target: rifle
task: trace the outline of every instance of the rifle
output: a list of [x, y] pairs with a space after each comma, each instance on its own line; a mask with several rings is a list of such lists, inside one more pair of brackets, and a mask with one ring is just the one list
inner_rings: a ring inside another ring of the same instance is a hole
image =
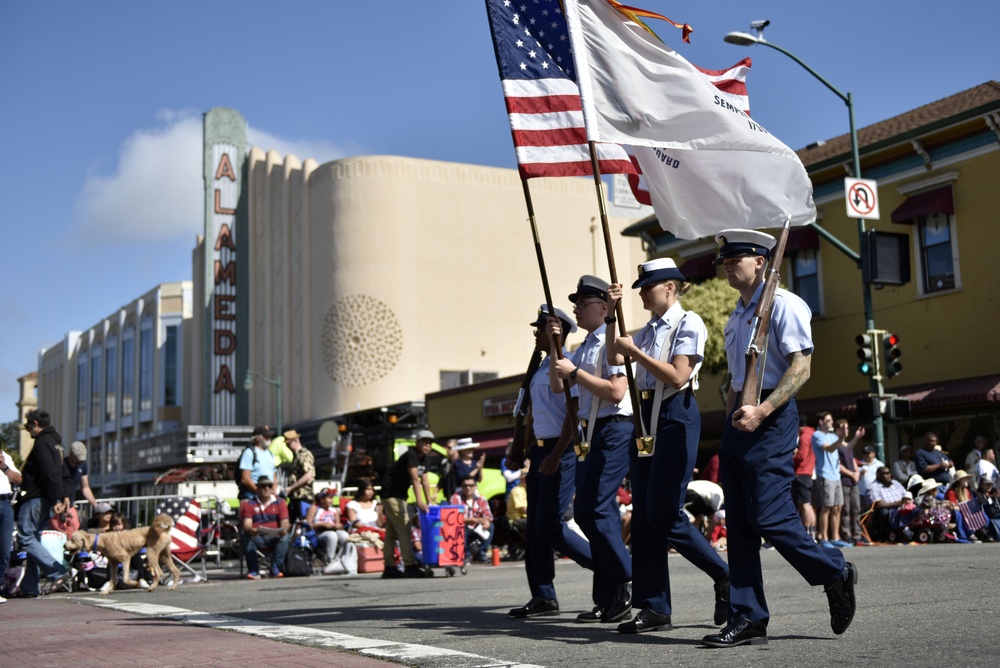
[[790, 218], [784, 224], [772, 254], [760, 299], [757, 305], [752, 319], [750, 336], [745, 352], [745, 373], [744, 382], [738, 405], [759, 405], [766, 360], [770, 320], [774, 297], [780, 277], [779, 271], [790, 228]]
[[[518, 397], [513, 412], [515, 423], [513, 443], [507, 457], [509, 470], [514, 470], [522, 468], [527, 457], [527, 452], [530, 444], [526, 442], [524, 431], [524, 420], [530, 408], [531, 398], [529, 389], [531, 381], [540, 366], [542, 359], [542, 353], [536, 349], [531, 357], [521, 385], [518, 392]], [[519, 462], [520, 466], [510, 468], [514, 464]]]

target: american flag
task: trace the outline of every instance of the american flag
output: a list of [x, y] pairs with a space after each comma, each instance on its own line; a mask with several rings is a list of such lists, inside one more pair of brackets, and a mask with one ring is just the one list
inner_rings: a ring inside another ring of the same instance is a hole
[[958, 503], [957, 506], [962, 515], [966, 525], [973, 532], [978, 531], [987, 525], [988, 519], [978, 499], [970, 499], [970, 500]]
[[[485, 0], [521, 178], [593, 175], [579, 91], [573, 70], [574, 66], [565, 19], [558, 0]], [[600, 172], [606, 174], [633, 174], [635, 169], [622, 147], [615, 144], [597, 144]]]
[[201, 527], [201, 509], [200, 504], [195, 498], [176, 497], [162, 501], [157, 504], [157, 514], [167, 514], [174, 519], [175, 524], [171, 531], [171, 552], [183, 554], [193, 552], [200, 549], [199, 535]]
[[[693, 65], [698, 71], [703, 73], [720, 92], [721, 97], [731, 104], [742, 110], [749, 116], [750, 112], [749, 98], [746, 86], [746, 77], [752, 64], [751, 58], [746, 58], [725, 70], [709, 70]], [[629, 156], [635, 169], [634, 173], [628, 175], [628, 182], [634, 196], [639, 203], [646, 205], [651, 205], [651, 198], [636, 157], [630, 151]]]

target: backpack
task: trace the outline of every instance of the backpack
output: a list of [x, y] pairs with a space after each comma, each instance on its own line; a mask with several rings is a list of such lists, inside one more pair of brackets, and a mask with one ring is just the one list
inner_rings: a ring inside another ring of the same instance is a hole
[[310, 550], [294, 545], [289, 548], [286, 558], [283, 571], [286, 576], [293, 577], [297, 577], [308, 576], [312, 574], [312, 558]]
[[239, 464], [247, 450], [251, 450], [253, 454], [251, 466], [256, 465], [257, 459], [256, 447], [252, 444], [245, 448], [237, 459], [234, 465], [234, 479], [238, 487], [239, 494], [242, 495], [249, 490], [241, 483], [241, 471], [247, 469], [240, 469]]

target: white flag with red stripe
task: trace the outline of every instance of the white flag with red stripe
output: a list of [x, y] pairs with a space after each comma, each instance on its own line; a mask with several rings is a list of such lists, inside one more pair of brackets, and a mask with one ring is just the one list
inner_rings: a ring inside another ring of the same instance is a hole
[[692, 239], [712, 235], [725, 228], [781, 227], [787, 218], [794, 225], [805, 225], [816, 219], [810, 179], [797, 155], [745, 112], [745, 89], [734, 97], [732, 87], [740, 85], [737, 73], [726, 70], [716, 74], [700, 71], [645, 29], [602, 0], [566, 0], [567, 20], [589, 140], [630, 145], [642, 171], [652, 205], [662, 227], [679, 238]]

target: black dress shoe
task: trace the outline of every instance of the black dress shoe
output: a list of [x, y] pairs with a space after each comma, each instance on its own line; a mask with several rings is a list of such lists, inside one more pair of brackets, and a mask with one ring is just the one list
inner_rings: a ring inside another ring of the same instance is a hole
[[618, 622], [625, 618], [631, 611], [632, 597], [632, 582], [627, 582], [618, 585], [614, 598], [604, 611], [601, 622], [606, 623], [611, 623]]
[[549, 599], [534, 597], [526, 604], [520, 607], [512, 609], [508, 612], [508, 615], [515, 618], [527, 618], [541, 616], [554, 616], [559, 614], [559, 607], [557, 599]]
[[28, 593], [22, 590], [19, 590], [14, 592], [7, 595], [7, 598], [20, 599], [37, 599], [39, 596], [39, 594]]
[[719, 633], [705, 636], [702, 641], [705, 645], [722, 648], [739, 646], [747, 644], [756, 645], [762, 645], [767, 644], [766, 629], [766, 622], [752, 622], [744, 618], [739, 618]]
[[582, 623], [592, 623], [601, 622], [603, 618], [605, 610], [603, 606], [597, 605], [592, 610], [580, 614], [576, 617], [576, 621]]
[[856, 610], [855, 585], [859, 580], [857, 568], [853, 563], [847, 562], [838, 581], [826, 588], [831, 616], [831, 627], [834, 633], [838, 635], [843, 634], [851, 624]]
[[618, 632], [627, 634], [663, 630], [668, 631], [673, 630], [670, 616], [658, 613], [648, 609], [641, 609], [632, 620], [620, 624], [617, 628]]
[[715, 593], [715, 598], [714, 621], [715, 625], [724, 625], [728, 618], [729, 613], [730, 585], [730, 578], [728, 575], [714, 584]]

